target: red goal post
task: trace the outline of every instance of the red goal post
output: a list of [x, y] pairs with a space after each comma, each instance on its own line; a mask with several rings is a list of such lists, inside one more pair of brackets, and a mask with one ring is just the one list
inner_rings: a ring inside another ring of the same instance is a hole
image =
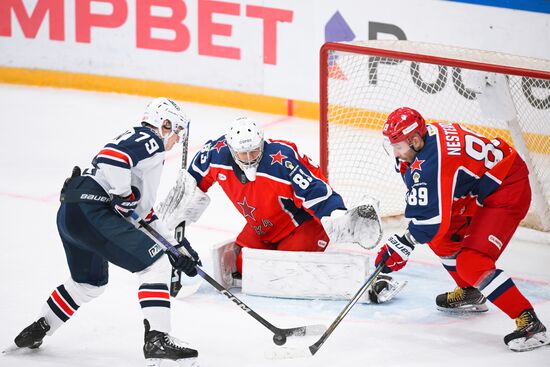
[[320, 50], [320, 163], [332, 186], [341, 194], [348, 205], [354, 204], [365, 192], [381, 200], [382, 216], [402, 215], [404, 207], [405, 188], [399, 176], [393, 170], [393, 159], [383, 151], [381, 129], [387, 115], [397, 107], [406, 106], [418, 109], [429, 122], [438, 121], [459, 122], [488, 137], [500, 136], [515, 146], [529, 166], [533, 198], [528, 216], [523, 224], [544, 231], [550, 231], [550, 61], [493, 52], [407, 41], [391, 41], [382, 40], [345, 43], [326, 43]]

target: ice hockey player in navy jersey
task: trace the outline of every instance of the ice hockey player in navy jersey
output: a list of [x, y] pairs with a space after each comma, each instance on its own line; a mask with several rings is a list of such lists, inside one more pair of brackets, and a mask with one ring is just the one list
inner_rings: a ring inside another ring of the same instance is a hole
[[20, 333], [15, 339], [15, 346], [22, 348], [39, 348], [45, 335], [51, 335], [71, 318], [83, 304], [97, 297], [103, 292], [108, 281], [108, 264], [112, 263], [138, 275], [141, 284], [137, 294], [144, 317], [145, 333], [143, 352], [149, 366], [153, 366], [165, 359], [181, 361], [191, 366], [195, 363], [198, 355], [196, 350], [186, 347], [170, 335], [170, 309], [169, 284], [171, 264], [190, 276], [196, 275], [197, 254], [188, 252], [177, 258], [166, 255], [159, 246], [126, 219], [135, 211], [177, 247], [181, 247], [157, 217], [153, 210], [166, 152], [179, 141], [180, 135], [187, 134], [189, 119], [177, 104], [166, 98], [156, 98], [148, 104], [140, 126], [132, 128], [117, 137], [98, 152], [94, 158], [91, 167], [81, 172], [77, 166], [62, 189], [61, 203], [57, 216], [57, 224], [71, 274], [65, 283], [55, 288], [45, 303], [38, 319]]
[[393, 152], [400, 173], [407, 188], [405, 216], [410, 221], [404, 235], [392, 235], [379, 250], [375, 264], [386, 263], [383, 272], [397, 271], [405, 265], [415, 246], [426, 242], [438, 257], [458, 286], [455, 290], [437, 296], [436, 303], [439, 310], [456, 313], [487, 312], [486, 298], [516, 322], [517, 329], [504, 337], [504, 342], [513, 351], [523, 351], [533, 349], [549, 343], [545, 327], [538, 318], [531, 304], [522, 294], [508, 275], [496, 267], [495, 263], [505, 249], [520, 222], [527, 213], [531, 200], [531, 193], [526, 165], [515, 149], [500, 138], [489, 139], [455, 123], [439, 122], [427, 125], [421, 114], [411, 108], [403, 107], [392, 111], [382, 129], [388, 153]]

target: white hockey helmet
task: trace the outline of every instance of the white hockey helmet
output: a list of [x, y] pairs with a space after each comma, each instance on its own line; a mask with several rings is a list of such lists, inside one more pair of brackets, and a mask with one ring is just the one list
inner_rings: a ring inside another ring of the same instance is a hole
[[[157, 128], [161, 137], [165, 139], [169, 138], [172, 134], [177, 134], [181, 137], [187, 135], [190, 120], [180, 107], [173, 101], [164, 97], [160, 97], [152, 100], [147, 106], [142, 119], [142, 123], [146, 123]], [[162, 126], [166, 127], [165, 121], [170, 121], [171, 133], [167, 136], [163, 136]]]
[[264, 141], [263, 131], [257, 123], [248, 117], [239, 117], [232, 122], [225, 136], [227, 144], [234, 160], [243, 171], [249, 181], [255, 181], [257, 168], [263, 155]]

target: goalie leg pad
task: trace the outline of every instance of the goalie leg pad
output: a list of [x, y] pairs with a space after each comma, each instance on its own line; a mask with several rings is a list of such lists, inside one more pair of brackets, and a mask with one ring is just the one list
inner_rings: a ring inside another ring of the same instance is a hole
[[241, 248], [232, 240], [217, 244], [212, 249], [212, 260], [213, 278], [225, 288], [229, 289], [234, 288], [241, 288], [241, 279], [235, 278], [234, 275], [236, 273], [237, 269], [236, 263], [238, 254]]
[[[369, 275], [369, 256], [365, 254], [333, 252], [309, 252], [264, 250], [249, 248], [243, 248], [243, 268], [242, 291], [246, 294], [273, 297], [305, 299], [317, 299], [350, 300]], [[369, 302], [366, 294], [358, 301], [365, 303]]]

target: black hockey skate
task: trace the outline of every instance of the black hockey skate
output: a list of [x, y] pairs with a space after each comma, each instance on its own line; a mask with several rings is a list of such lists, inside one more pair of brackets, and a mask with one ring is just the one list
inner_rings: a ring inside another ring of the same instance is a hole
[[532, 308], [524, 311], [515, 319], [516, 325], [516, 330], [504, 337], [504, 343], [512, 350], [518, 352], [528, 351], [550, 343], [550, 339], [546, 334], [546, 328], [540, 321]]
[[34, 322], [23, 330], [14, 340], [15, 345], [20, 348], [26, 348], [35, 349], [39, 347], [43, 343], [43, 339], [46, 335], [46, 332], [50, 330], [50, 326], [47, 322], [43, 316], [40, 319]]
[[454, 291], [441, 294], [436, 297], [436, 301], [437, 309], [441, 311], [457, 313], [475, 313], [488, 311], [488, 308], [486, 304], [486, 299], [479, 290], [473, 287], [462, 288], [456, 287]]
[[150, 330], [150, 323], [145, 318], [144, 322], [145, 330], [144, 345], [143, 350], [146, 361], [146, 367], [159, 367], [164, 360], [170, 360], [175, 361], [181, 366], [198, 367], [197, 356], [198, 358], [198, 352], [193, 349], [185, 347], [182, 342], [166, 333], [153, 330]]

